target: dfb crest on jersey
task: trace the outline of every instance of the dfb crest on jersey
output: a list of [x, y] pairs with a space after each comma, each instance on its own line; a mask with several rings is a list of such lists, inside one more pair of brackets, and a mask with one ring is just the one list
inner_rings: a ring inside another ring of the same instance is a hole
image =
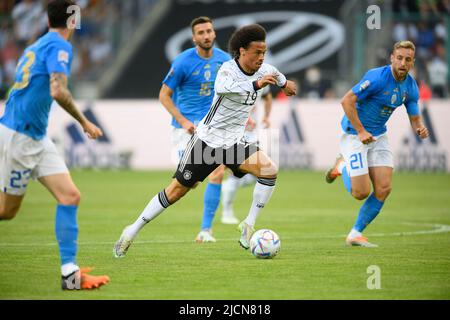
[[185, 170], [183, 174], [183, 178], [186, 180], [190, 180], [192, 177], [192, 172], [188, 170]]

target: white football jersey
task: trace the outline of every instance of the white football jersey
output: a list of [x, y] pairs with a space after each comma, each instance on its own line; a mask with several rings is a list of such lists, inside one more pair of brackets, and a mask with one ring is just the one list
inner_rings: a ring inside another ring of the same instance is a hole
[[263, 63], [259, 70], [253, 74], [249, 74], [242, 70], [236, 60], [231, 60], [224, 63], [219, 70], [215, 83], [215, 93], [213, 102], [208, 113], [200, 122], [197, 128], [197, 136], [209, 146], [214, 148], [221, 147], [226, 149], [232, 146], [241, 140], [244, 134], [246, 124], [259, 94], [263, 89], [255, 90], [255, 81], [261, 79], [263, 76], [272, 74], [276, 77], [278, 86], [283, 87], [286, 83], [286, 77], [270, 64]]

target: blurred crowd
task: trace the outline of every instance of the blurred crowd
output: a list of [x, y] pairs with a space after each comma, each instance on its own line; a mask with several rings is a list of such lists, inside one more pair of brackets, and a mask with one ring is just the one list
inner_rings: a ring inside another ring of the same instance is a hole
[[305, 75], [302, 81], [298, 82], [299, 90], [299, 96], [303, 98], [316, 99], [321, 99], [336, 98], [336, 93], [333, 87], [332, 80], [328, 79], [323, 76], [323, 71], [319, 67], [315, 66], [311, 66], [305, 70]]
[[401, 40], [408, 39], [414, 42], [416, 46], [415, 76], [419, 83], [422, 97], [429, 98], [449, 98], [448, 67], [446, 56], [446, 43], [448, 36], [444, 19], [450, 15], [450, 0], [395, 0], [393, 3], [393, 10], [395, 14], [394, 28], [392, 34], [394, 42]]
[[[81, 29], [77, 30], [72, 40], [74, 51], [74, 57], [72, 65], [72, 77], [77, 80], [95, 80], [98, 76], [109, 64], [136, 26], [148, 11], [149, 7], [154, 4], [155, 0], [138, 0], [132, 1], [110, 0], [76, 0], [81, 9]], [[0, 0], [0, 100], [5, 96], [6, 92], [13, 82], [16, 64], [24, 49], [47, 31], [47, 18], [45, 10], [48, 0]], [[121, 19], [125, 16], [129, 18], [131, 15], [134, 19]]]
[[[81, 7], [81, 29], [77, 30], [73, 39], [74, 57], [72, 68], [72, 78], [76, 80], [95, 81], [108, 66], [142, 20], [156, 0], [135, 0], [131, 1], [113, 0], [77, 0], [77, 4]], [[412, 40], [416, 45], [416, 66], [413, 72], [420, 85], [422, 97], [448, 98], [450, 94], [448, 77], [449, 73], [446, 57], [446, 43], [448, 36], [443, 17], [450, 15], [450, 0], [392, 0], [393, 21], [392, 42], [407, 39]], [[33, 42], [47, 31], [47, 19], [45, 9], [48, 0], [0, 0], [0, 99], [4, 98], [8, 89], [12, 85], [17, 61], [26, 46]], [[305, 70], [300, 85], [299, 95], [304, 98], [336, 98], [336, 92], [329, 74], [316, 66], [312, 66]], [[387, 54], [392, 48], [385, 48], [379, 53], [380, 65], [384, 64]]]

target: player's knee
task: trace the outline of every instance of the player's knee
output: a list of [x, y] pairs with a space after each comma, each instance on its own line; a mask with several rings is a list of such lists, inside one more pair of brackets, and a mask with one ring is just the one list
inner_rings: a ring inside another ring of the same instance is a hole
[[79, 204], [81, 200], [81, 195], [78, 189], [73, 189], [69, 191], [58, 197], [58, 203], [65, 205], [79, 205]]
[[209, 176], [209, 182], [213, 184], [221, 184], [223, 179], [224, 174], [224, 170], [220, 169], [215, 171]]
[[278, 174], [279, 170], [278, 166], [275, 164], [273, 164], [273, 172], [274, 178], [276, 178]]
[[271, 161], [270, 165], [262, 167], [260, 171], [260, 176], [258, 177], [272, 178], [276, 178], [279, 170], [277, 165], [272, 162]]
[[375, 196], [379, 199], [386, 199], [389, 195], [392, 189], [391, 185], [386, 185], [384, 186], [380, 186], [375, 188]]
[[174, 184], [172, 184], [168, 187], [165, 190], [168, 201], [172, 204], [176, 202], [184, 196], [189, 190], [189, 188], [182, 185], [178, 183]]
[[0, 205], [0, 220], [12, 220], [16, 215], [19, 210], [20, 206], [21, 205], [8, 206], [4, 205]]
[[363, 200], [367, 198], [369, 195], [370, 194], [370, 190], [360, 189], [352, 189], [352, 195], [355, 199], [359, 200]]
[[222, 182], [222, 177], [220, 177], [214, 176], [216, 177], [211, 177], [209, 178], [209, 182], [212, 184], [221, 184]]

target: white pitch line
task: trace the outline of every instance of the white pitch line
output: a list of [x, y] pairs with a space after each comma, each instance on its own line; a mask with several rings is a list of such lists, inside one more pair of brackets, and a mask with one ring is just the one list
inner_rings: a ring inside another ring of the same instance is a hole
[[396, 236], [415, 235], [428, 234], [443, 233], [450, 232], [450, 227], [449, 225], [441, 224], [428, 224], [408, 223], [403, 223], [407, 225], [412, 225], [429, 226], [435, 228], [432, 230], [425, 230], [419, 231], [405, 232], [383, 233], [378, 233], [370, 234], [371, 237]]
[[[427, 226], [434, 228], [431, 230], [424, 230], [405, 232], [381, 233], [372, 233], [367, 236], [374, 237], [397, 236], [406, 236], [415, 235], [432, 234], [445, 233], [450, 232], [450, 225], [440, 224], [407, 223], [402, 223], [406, 225]], [[307, 235], [295, 237], [283, 237], [283, 240], [308, 239], [329, 238], [345, 238], [347, 234], [337, 235], [311, 234], [312, 235]], [[24, 247], [57, 246], [56, 241], [51, 243], [0, 243], [0, 247]], [[146, 241], [137, 241], [132, 244], [136, 245], [143, 244], [165, 244], [188, 243], [194, 243], [194, 240], [148, 240]], [[97, 242], [79, 242], [78, 245], [113, 245], [115, 242], [107, 241], [101, 241]], [[237, 241], [237, 238], [219, 238], [216, 240], [223, 242], [232, 242]]]

